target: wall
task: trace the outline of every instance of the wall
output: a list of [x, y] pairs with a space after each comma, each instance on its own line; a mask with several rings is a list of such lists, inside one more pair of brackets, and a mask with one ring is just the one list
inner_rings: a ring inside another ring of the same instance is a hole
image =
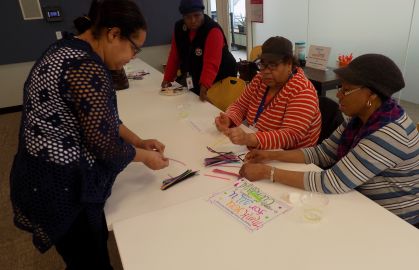
[[414, 103], [419, 104], [419, 1], [417, 1], [415, 5], [414, 14], [412, 24], [407, 56], [405, 71], [405, 79], [406, 85], [405, 89], [401, 92], [401, 98]]
[[[57, 0], [40, 0], [41, 6], [61, 6], [64, 21], [49, 23], [44, 20], [23, 20], [18, 0], [8, 1], [0, 1], [0, 14], [1, 36], [6, 37], [0, 44], [0, 64], [7, 64], [32, 61], [36, 60], [47, 47], [50, 44], [56, 39], [56, 31], [64, 31], [75, 32], [72, 21], [77, 17], [87, 13], [90, 5], [90, 1], [84, 0], [59, 1]], [[174, 22], [181, 17], [178, 11], [178, 1], [154, 0], [136, 0], [146, 18], [149, 30], [145, 46], [152, 46], [165, 44], [169, 43], [173, 29]]]
[[[22, 104], [22, 90], [24, 82], [34, 62], [48, 46], [56, 39], [55, 32], [63, 30], [73, 32], [72, 20], [78, 16], [88, 12], [90, 4], [90, 0], [73, 0], [69, 1], [45, 0], [40, 1], [42, 6], [53, 6], [58, 4], [61, 6], [64, 16], [64, 21], [56, 23], [47, 23], [43, 20], [24, 21], [22, 17], [18, 0], [5, 0], [0, 2], [0, 34], [3, 38], [0, 44], [0, 108], [16, 106]], [[161, 70], [161, 66], [168, 54], [168, 48], [167, 44], [170, 43], [174, 22], [181, 18], [178, 9], [179, 1], [156, 0], [135, 0], [139, 5], [148, 23], [148, 34], [144, 50], [140, 55], [157, 68]]]
[[252, 23], [254, 46], [262, 44], [269, 37], [277, 35], [286, 37], [292, 41], [293, 43], [297, 41], [307, 41], [308, 9], [308, 0], [264, 0], [264, 23]]
[[[307, 47], [311, 44], [333, 47], [329, 61], [329, 66], [335, 66], [338, 54], [347, 54], [353, 52], [354, 56], [372, 52], [385, 54], [394, 60], [401, 69], [405, 70], [406, 88], [400, 92], [400, 98], [414, 102], [419, 103], [419, 92], [417, 91], [419, 84], [418, 64], [419, 60], [419, 18], [419, 13], [414, 0], [353, 0], [349, 1], [345, 0], [264, 0], [264, 24], [253, 23], [254, 39], [254, 45], [261, 44], [269, 37], [275, 35], [281, 35], [289, 38], [292, 42], [301, 41], [306, 41]], [[412, 16], [414, 8], [416, 10], [413, 27], [410, 35]], [[410, 46], [407, 50], [410, 39]]]
[[21, 63], [5, 65], [0, 65], [0, 85], [1, 83], [0, 92], [0, 108], [3, 108], [17, 106], [22, 104], [23, 92], [23, 86], [27, 76], [34, 62], [27, 62], [25, 63]]
[[[27, 77], [34, 62], [27, 62], [23, 63], [19, 63], [6, 65], [0, 65], [0, 80], [1, 84], [0, 93], [0, 108], [6, 108], [21, 105], [23, 96], [23, 85]], [[162, 65], [166, 63], [170, 48], [170, 45], [163, 45], [159, 46], [154, 46], [144, 47], [138, 57], [146, 62], [156, 69], [162, 72], [163, 70]]]

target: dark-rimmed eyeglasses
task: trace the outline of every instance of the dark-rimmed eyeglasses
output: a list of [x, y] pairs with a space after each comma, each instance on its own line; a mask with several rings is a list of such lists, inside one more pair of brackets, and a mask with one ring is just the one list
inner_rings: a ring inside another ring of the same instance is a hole
[[127, 37], [129, 38], [127, 38], [130, 43], [131, 43], [134, 54], [134, 56], [140, 53], [141, 52], [141, 48], [136, 45], [131, 38]]
[[260, 61], [256, 63], [259, 70], [263, 70], [268, 69], [271, 71], [276, 69], [280, 63], [281, 62], [274, 62], [264, 63]]

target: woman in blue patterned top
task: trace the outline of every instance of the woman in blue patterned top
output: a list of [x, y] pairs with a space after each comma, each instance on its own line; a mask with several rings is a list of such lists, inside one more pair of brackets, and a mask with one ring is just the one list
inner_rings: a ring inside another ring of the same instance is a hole
[[120, 69], [139, 52], [146, 35], [146, 23], [137, 5], [129, 0], [104, 0], [92, 2], [88, 16], [82, 17], [75, 20], [76, 27], [80, 34], [76, 36], [68, 35], [63, 39], [51, 45], [34, 65], [24, 85], [23, 111], [19, 139], [19, 145], [11, 173], [11, 198], [15, 215], [14, 219], [16, 226], [32, 233], [34, 245], [43, 253], [54, 245], [63, 258], [69, 269], [112, 269], [109, 260], [107, 248], [107, 240], [108, 234], [103, 209], [106, 200], [110, 195], [112, 186], [117, 175], [131, 162], [142, 162], [148, 167], [155, 170], [168, 166], [168, 159], [163, 156], [165, 146], [155, 139], [143, 140], [127, 128], [119, 119], [115, 91], [112, 87], [110, 69]]
[[[385, 56], [377, 54], [366, 54], [356, 58], [346, 67], [340, 68], [335, 71], [342, 80], [342, 87], [337, 94], [342, 112], [351, 117], [349, 121], [344, 123], [327, 139], [317, 146], [298, 150], [273, 152], [253, 151], [246, 155], [248, 163], [243, 166], [240, 173], [250, 180], [270, 179], [274, 182], [279, 182], [311, 191], [327, 193], [343, 193], [355, 189], [406, 221], [418, 227], [419, 223], [419, 134], [414, 124], [404, 111], [391, 97], [395, 93], [404, 87], [404, 81], [401, 72], [394, 62]], [[279, 169], [260, 163], [269, 160], [300, 163], [313, 163], [325, 169], [321, 172], [295, 172]]]

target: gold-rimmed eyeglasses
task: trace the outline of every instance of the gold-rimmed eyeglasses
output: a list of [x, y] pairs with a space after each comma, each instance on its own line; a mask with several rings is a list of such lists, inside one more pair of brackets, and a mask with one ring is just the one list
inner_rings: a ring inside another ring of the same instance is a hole
[[342, 87], [338, 88], [338, 93], [340, 93], [344, 96], [347, 96], [363, 88], [363, 86], [360, 87], [352, 89], [343, 89]]

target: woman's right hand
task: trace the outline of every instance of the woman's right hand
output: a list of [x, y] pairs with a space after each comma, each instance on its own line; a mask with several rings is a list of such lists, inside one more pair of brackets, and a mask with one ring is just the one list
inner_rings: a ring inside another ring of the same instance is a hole
[[231, 124], [231, 120], [230, 119], [226, 114], [221, 112], [220, 115], [215, 118], [215, 124], [218, 130], [223, 133], [227, 131]]
[[169, 159], [165, 157], [162, 153], [156, 151], [150, 150], [141, 149], [137, 148], [136, 151], [136, 155], [134, 161], [137, 161], [142, 162], [149, 168], [153, 170], [157, 170], [162, 169], [168, 166], [169, 164]]
[[245, 157], [245, 162], [254, 163], [259, 163], [267, 161], [273, 160], [272, 154], [274, 153], [273, 151], [257, 150], [253, 150], [249, 152], [248, 152]]
[[161, 84], [161, 85], [162, 88], [166, 88], [172, 86], [171, 82], [164, 80], [163, 80]]

